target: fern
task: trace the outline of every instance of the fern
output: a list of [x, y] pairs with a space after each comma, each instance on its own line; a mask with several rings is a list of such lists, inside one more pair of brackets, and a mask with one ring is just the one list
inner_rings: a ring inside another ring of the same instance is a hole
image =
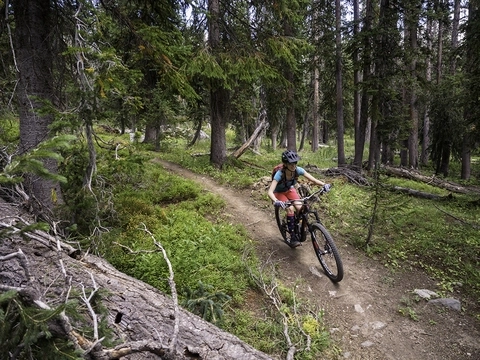
[[223, 306], [232, 298], [225, 293], [219, 292], [212, 293], [213, 286], [206, 284], [199, 280], [197, 288], [193, 290], [189, 288], [185, 289], [185, 300], [181, 303], [184, 307], [193, 313], [202, 317], [203, 319], [215, 324], [221, 321], [223, 316]]

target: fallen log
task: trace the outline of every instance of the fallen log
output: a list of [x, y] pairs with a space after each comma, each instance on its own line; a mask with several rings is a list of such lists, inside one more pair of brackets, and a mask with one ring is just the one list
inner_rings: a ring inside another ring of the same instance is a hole
[[421, 182], [437, 187], [447, 190], [451, 192], [463, 194], [469, 194], [473, 193], [480, 194], [480, 189], [471, 187], [465, 187], [459, 184], [442, 180], [434, 175], [430, 176], [426, 176], [419, 173], [415, 171], [402, 168], [393, 167], [389, 166], [384, 166], [383, 168], [388, 175], [392, 175], [409, 179]]
[[267, 124], [265, 117], [259, 124], [253, 133], [247, 141], [238, 149], [234, 152], [231, 156], [237, 159], [243, 154], [246, 150], [255, 140], [261, 133], [263, 129], [267, 126], [268, 122]]
[[424, 192], [408, 188], [398, 187], [400, 186], [394, 186], [392, 189], [398, 192], [404, 193], [413, 196], [421, 198], [429, 199], [434, 200], [439, 200], [453, 197], [452, 195], [442, 196], [434, 194]]

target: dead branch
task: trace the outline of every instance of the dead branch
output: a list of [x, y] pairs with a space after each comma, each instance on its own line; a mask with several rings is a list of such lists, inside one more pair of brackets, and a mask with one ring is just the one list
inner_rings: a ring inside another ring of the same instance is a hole
[[92, 274], [90, 272], [90, 276], [93, 284], [93, 290], [87, 298], [86, 294], [84, 284], [80, 284], [82, 289], [82, 293], [81, 298], [87, 307], [88, 310], [93, 322], [94, 336], [94, 341], [98, 340], [98, 325], [97, 316], [91, 304], [91, 300], [92, 300], [94, 295], [97, 293], [98, 289], [97, 285], [94, 278]]
[[268, 282], [264, 277], [264, 272], [261, 268], [258, 275], [256, 274], [249, 268], [250, 275], [258, 287], [270, 300], [277, 312], [282, 318], [283, 332], [288, 348], [286, 360], [293, 360], [294, 356], [297, 351], [296, 347], [293, 343], [290, 336], [289, 331], [289, 324], [288, 319], [284, 311], [282, 311], [282, 301], [277, 289], [278, 289], [278, 285], [277, 281], [274, 277]]
[[[19, 216], [8, 216], [0, 219], [0, 228], [4, 228], [10, 230], [12, 235], [19, 234], [26, 236], [31, 239], [37, 241], [47, 247], [53, 250], [57, 249], [59, 247], [64, 251], [71, 256], [76, 256], [79, 252], [79, 250], [74, 248], [70, 245], [60, 240], [58, 236], [56, 237], [49, 234], [44, 231], [38, 229], [30, 231], [22, 231], [22, 227], [16, 226], [19, 222], [27, 226], [31, 226], [32, 224], [23, 218]], [[6, 220], [11, 220], [7, 223]]]
[[157, 241], [153, 234], [147, 229], [145, 224], [142, 224], [144, 228], [142, 229], [149, 234], [153, 240], [155, 245], [160, 249], [163, 255], [164, 259], [167, 264], [169, 271], [169, 276], [168, 280], [171, 291], [174, 308], [174, 315], [175, 319], [174, 326], [174, 330], [172, 336], [172, 340], [169, 347], [170, 352], [175, 352], [176, 347], [177, 343], [177, 339], [179, 330], [179, 315], [178, 298], [176, 289], [176, 285], [174, 281], [174, 275], [173, 268], [165, 250], [161, 244], [161, 243]]
[[312, 173], [321, 174], [330, 177], [338, 177], [342, 176], [346, 178], [348, 182], [355, 184], [359, 186], [369, 186], [372, 184], [360, 173], [347, 167], [343, 167], [331, 168], [324, 170], [320, 169], [315, 165], [308, 164], [303, 167]]
[[258, 117], [262, 119], [259, 124], [250, 137], [241, 147], [234, 152], [231, 156], [237, 159], [243, 154], [246, 150], [255, 140], [260, 134], [262, 131], [268, 124], [266, 121], [266, 114], [263, 110]]

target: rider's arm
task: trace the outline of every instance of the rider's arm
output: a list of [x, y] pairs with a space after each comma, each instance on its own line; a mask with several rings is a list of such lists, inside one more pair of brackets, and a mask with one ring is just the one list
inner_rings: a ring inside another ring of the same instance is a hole
[[268, 195], [270, 199], [271, 199], [274, 203], [277, 199], [274, 194], [274, 191], [278, 183], [278, 181], [274, 179], [275, 180], [272, 180], [271, 184], [268, 191]]
[[326, 183], [322, 181], [317, 179], [307, 172], [305, 171], [304, 175], [307, 179], [316, 184], [320, 186], [324, 186], [325, 184]]

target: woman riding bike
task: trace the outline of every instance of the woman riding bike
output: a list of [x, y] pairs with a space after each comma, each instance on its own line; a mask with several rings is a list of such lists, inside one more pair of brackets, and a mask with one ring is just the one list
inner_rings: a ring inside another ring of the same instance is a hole
[[[295, 185], [299, 176], [303, 176], [312, 182], [323, 187], [326, 193], [330, 190], [331, 185], [317, 179], [302, 168], [296, 165], [300, 159], [300, 158], [296, 152], [291, 150], [287, 150], [282, 153], [282, 158], [283, 168], [277, 171], [274, 176], [268, 191], [268, 195], [273, 202], [274, 206], [286, 209], [287, 215], [287, 224], [290, 235], [289, 246], [294, 247], [301, 246], [301, 242], [296, 237], [294, 230], [294, 222], [295, 206], [286, 206], [285, 202], [300, 199], [300, 197], [296, 190]], [[302, 205], [298, 205], [299, 209]]]

